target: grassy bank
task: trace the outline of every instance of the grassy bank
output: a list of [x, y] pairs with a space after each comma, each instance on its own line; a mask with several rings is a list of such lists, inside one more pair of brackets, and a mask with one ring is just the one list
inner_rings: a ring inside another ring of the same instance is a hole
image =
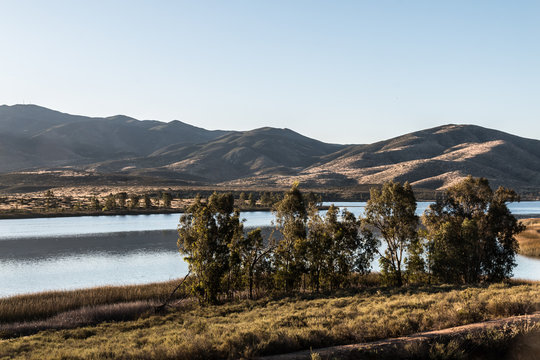
[[519, 220], [526, 226], [526, 230], [516, 236], [520, 246], [519, 253], [523, 255], [530, 256], [540, 257], [540, 219], [536, 218], [528, 219]]
[[[16, 322], [32, 321], [45, 319], [67, 311], [75, 310], [85, 307], [92, 307], [104, 305], [130, 302], [145, 301], [158, 301], [167, 297], [178, 283], [181, 280], [173, 280], [173, 281], [140, 285], [114, 286], [110, 286], [68, 291], [55, 291], [24, 295], [15, 296], [6, 298], [0, 298], [0, 324]], [[176, 296], [181, 297], [181, 291]]]
[[295, 297], [237, 301], [218, 306], [200, 307], [193, 303], [187, 306], [183, 304], [162, 315], [145, 312], [134, 320], [111, 322], [65, 330], [48, 330], [28, 337], [0, 340], [0, 357], [94, 359], [118, 358], [205, 359], [252, 357], [341, 344], [363, 342], [406, 335], [418, 332], [439, 329], [501, 317], [540, 311], [540, 283], [523, 284], [510, 283], [471, 287], [430, 286], [414, 288], [393, 289], [376, 286], [328, 295], [300, 294]]

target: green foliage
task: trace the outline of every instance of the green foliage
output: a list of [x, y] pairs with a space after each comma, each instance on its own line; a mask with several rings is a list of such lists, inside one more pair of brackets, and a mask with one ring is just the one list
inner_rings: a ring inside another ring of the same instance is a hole
[[116, 200], [115, 196], [111, 193], [106, 197], [104, 207], [103, 206], [103, 211], [107, 211], [116, 209], [117, 207]]
[[148, 209], [152, 208], [152, 201], [149, 195], [147, 194], [145, 194], [144, 197], [144, 206], [147, 210]]
[[415, 272], [422, 269], [420, 249], [417, 245], [418, 241], [418, 217], [415, 213], [416, 209], [416, 200], [412, 189], [409, 183], [402, 184], [394, 182], [383, 183], [382, 189], [372, 188], [370, 192], [370, 198], [367, 203], [363, 221], [365, 235], [369, 234], [374, 230], [380, 235], [386, 246], [384, 253], [380, 253], [381, 272], [390, 284], [402, 286], [404, 279], [404, 268], [407, 264], [407, 254], [415, 260], [409, 264], [414, 264]]
[[340, 215], [337, 208], [332, 205], [328, 210], [324, 218], [319, 215], [316, 207], [312, 206], [310, 209], [308, 227], [308, 240], [306, 256], [312, 287], [318, 292], [321, 286], [331, 290], [343, 286], [349, 279], [352, 273], [366, 274], [369, 270], [371, 261], [376, 250], [377, 243], [373, 236], [362, 236], [359, 230], [358, 223], [353, 213], [343, 210]]
[[277, 202], [273, 196], [270, 192], [262, 192], [260, 196], [260, 201], [263, 206], [270, 207], [274, 205]]
[[248, 202], [250, 207], [254, 207], [256, 206], [256, 202], [257, 200], [254, 195], [253, 193], [249, 193], [248, 198]]
[[273, 208], [278, 239], [264, 240], [259, 229], [244, 235], [238, 212], [234, 210], [234, 197], [230, 194], [214, 194], [204, 202], [199, 197], [180, 220], [178, 247], [198, 280], [194, 284], [194, 290], [204, 302], [215, 303], [220, 295], [225, 294], [230, 298], [233, 294], [248, 290], [250, 298], [263, 280], [265, 290], [277, 290], [291, 293], [299, 289], [331, 290], [347, 286], [356, 274], [367, 274], [375, 252], [379, 255], [382, 277], [387, 284], [394, 285], [429, 283], [433, 280], [442, 282], [469, 283], [481, 280], [496, 281], [510, 277], [517, 245], [513, 236], [523, 228], [510, 213], [505, 203], [516, 198], [514, 191], [501, 188], [495, 192], [491, 191], [486, 180], [471, 178], [449, 189], [444, 197], [429, 208], [424, 217], [425, 229], [419, 235], [415, 196], [409, 183], [386, 182], [381, 189], [373, 188], [365, 210], [365, 217], [358, 219], [348, 211], [340, 212], [332, 205], [323, 217], [316, 206], [321, 200], [315, 195], [304, 196], [296, 183]]
[[284, 196], [282, 200], [276, 204], [273, 210], [276, 220], [276, 225], [283, 238], [278, 243], [274, 252], [274, 261], [276, 269], [275, 276], [278, 288], [283, 288], [287, 291], [290, 291], [299, 285], [299, 281], [302, 275], [307, 269], [306, 259], [305, 258], [308, 244], [307, 239], [307, 227], [308, 215], [303, 196], [296, 183]]
[[123, 209], [124, 208], [126, 207], [126, 201], [128, 197], [128, 194], [125, 192], [121, 192], [117, 194], [116, 193], [116, 197], [118, 201], [118, 206]]
[[91, 200], [91, 208], [96, 211], [101, 210], [101, 208], [100, 203], [98, 198], [94, 196]]
[[131, 209], [135, 209], [138, 208], [140, 200], [140, 196], [136, 194], [131, 194], [129, 197], [130, 203], [129, 201], [129, 206]]
[[[216, 303], [219, 295], [231, 286], [230, 270], [233, 268], [233, 264], [230, 250], [235, 242], [242, 236], [243, 227], [240, 221], [238, 212], [234, 210], [234, 199], [232, 194], [220, 194], [214, 193], [207, 203], [195, 202], [181, 218], [178, 230], [179, 237], [177, 243], [180, 253], [185, 255], [184, 259], [188, 262], [190, 269], [198, 281], [194, 284], [193, 291], [204, 303]], [[227, 284], [225, 289], [223, 282]]]
[[244, 282], [247, 284], [249, 291], [249, 298], [253, 300], [253, 291], [256, 286], [257, 275], [261, 275], [265, 272], [267, 265], [265, 262], [267, 256], [274, 249], [274, 244], [270, 241], [265, 245], [260, 228], [251, 231], [245, 236], [235, 238], [235, 241], [231, 245], [231, 251], [234, 255], [233, 258], [238, 258], [238, 264], [240, 267]]
[[463, 283], [475, 283], [482, 280], [497, 281], [508, 278], [512, 275], [512, 270], [515, 265], [515, 256], [518, 246], [515, 236], [524, 228], [510, 212], [505, 203], [519, 200], [515, 192], [501, 187], [493, 192], [486, 178], [474, 178], [470, 176], [464, 180], [448, 189], [443, 196], [424, 213], [423, 222], [427, 230], [429, 266], [435, 279], [442, 282]]
[[306, 203], [308, 207], [318, 207], [322, 205], [322, 196], [314, 193], [313, 192], [309, 192], [304, 196], [305, 200]]
[[240, 206], [241, 206], [245, 205], [247, 198], [245, 193], [243, 192], [241, 192], [239, 196], [239, 202]]
[[165, 208], [170, 208], [172, 199], [172, 195], [170, 193], [166, 192], [165, 192], [163, 193], [162, 194], [163, 207]]

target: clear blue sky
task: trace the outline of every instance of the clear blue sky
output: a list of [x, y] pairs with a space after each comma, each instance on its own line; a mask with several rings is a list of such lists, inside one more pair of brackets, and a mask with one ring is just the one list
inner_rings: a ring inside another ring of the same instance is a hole
[[308, 1], [203, 1], [108, 1], [0, 0], [0, 104], [29, 102], [65, 112], [94, 116], [124, 114], [141, 119], [178, 120], [202, 127], [244, 130], [264, 126], [286, 127], [324, 141], [342, 143], [368, 143], [424, 128], [450, 123], [470, 123], [493, 128], [532, 138], [540, 138], [540, 1], [472, 1], [438, 0]]

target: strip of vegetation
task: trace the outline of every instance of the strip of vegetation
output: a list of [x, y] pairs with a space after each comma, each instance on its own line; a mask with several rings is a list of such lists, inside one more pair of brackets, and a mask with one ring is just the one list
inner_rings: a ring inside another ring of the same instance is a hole
[[[330, 295], [316, 294], [298, 294], [293, 297], [236, 301], [217, 306], [203, 306], [181, 307], [161, 316], [148, 313], [133, 321], [111, 322], [68, 330], [48, 331], [26, 337], [0, 341], [0, 358], [17, 358], [40, 359], [44, 358], [97, 359], [117, 358], [122, 359], [202, 359], [247, 358], [343, 344], [365, 342], [402, 336], [422, 331], [441, 329], [490, 319], [540, 311], [540, 283], [523, 284], [500, 283], [487, 286], [428, 286], [395, 288], [378, 286], [354, 291], [341, 290]], [[457, 345], [443, 346], [440, 352], [454, 350]]]
[[[178, 281], [173, 281], [140, 285], [116, 286], [109, 286], [86, 289], [66, 291], [55, 291], [24, 295], [15, 296], [6, 298], [0, 298], [0, 324], [4, 324], [16, 322], [25, 322], [45, 319], [67, 311], [79, 309], [83, 307], [89, 307], [110, 304], [114, 304], [126, 302], [145, 301], [159, 301], [167, 298], [176, 285]], [[174, 298], [184, 297], [186, 294], [181, 291], [176, 294]]]
[[[129, 193], [125, 192], [111, 193], [105, 196], [91, 196], [86, 194], [62, 196], [56, 195], [51, 189], [42, 194], [26, 195], [6, 195], [0, 197], [0, 218], [24, 218], [47, 217], [79, 216], [149, 214], [182, 212], [193, 202], [201, 199], [201, 194], [190, 191], [170, 191], [161, 190], [142, 193]], [[265, 191], [261, 192], [238, 192], [235, 196], [235, 206], [243, 211], [253, 211], [270, 210], [273, 205], [281, 199], [281, 193]], [[320, 201], [320, 196], [310, 192], [309, 196]]]
[[523, 232], [517, 235], [516, 237], [519, 243], [519, 253], [523, 255], [529, 256], [540, 257], [540, 219], [534, 218], [536, 219], [524, 219], [520, 221], [526, 228]]

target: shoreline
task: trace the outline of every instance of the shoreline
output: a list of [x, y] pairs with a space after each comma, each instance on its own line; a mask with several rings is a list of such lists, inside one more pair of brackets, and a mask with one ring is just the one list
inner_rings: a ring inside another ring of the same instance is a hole
[[[185, 208], [170, 208], [168, 209], [155, 209], [145, 210], [147, 209], [131, 210], [127, 209], [123, 210], [102, 212], [104, 211], [87, 211], [65, 212], [48, 213], [44, 212], [0, 212], [0, 220], [5, 219], [21, 219], [44, 218], [71, 217], [96, 216], [113, 216], [136, 215], [176, 214], [185, 212]], [[271, 211], [270, 207], [259, 207], [255, 208], [242, 208], [238, 210], [241, 212]], [[329, 207], [324, 206], [319, 209], [324, 210]]]
[[[88, 211], [66, 212], [47, 213], [43, 212], [0, 212], [0, 220], [7, 219], [22, 219], [45, 218], [72, 217], [97, 216], [114, 216], [137, 215], [177, 214], [184, 213], [185, 208], [169, 208], [167, 209], [152, 209], [148, 210], [144, 209], [132, 210], [127, 209], [123, 210], [102, 212], [104, 211]], [[272, 211], [272, 207], [255, 207], [251, 208], [239, 208], [239, 212], [255, 212], [259, 211], [268, 212]], [[318, 210], [328, 210], [329, 206], [319, 206]]]
[[[97, 216], [113, 216], [136, 215], [146, 215], [169, 214], [183, 213], [185, 208], [172, 208], [167, 209], [155, 209], [145, 210], [147, 209], [131, 210], [127, 209], [123, 210], [102, 212], [104, 211], [87, 211], [65, 212], [48, 213], [44, 212], [20, 212], [14, 211], [0, 212], [0, 220], [7, 219], [22, 219], [45, 218], [72, 217]], [[241, 212], [271, 211], [272, 207], [256, 207], [252, 208], [243, 208], [237, 209]], [[540, 218], [540, 213], [533, 213], [531, 214], [519, 214], [513, 215], [519, 220], [533, 218]], [[329, 206], [319, 206], [318, 210], [328, 210]]]

